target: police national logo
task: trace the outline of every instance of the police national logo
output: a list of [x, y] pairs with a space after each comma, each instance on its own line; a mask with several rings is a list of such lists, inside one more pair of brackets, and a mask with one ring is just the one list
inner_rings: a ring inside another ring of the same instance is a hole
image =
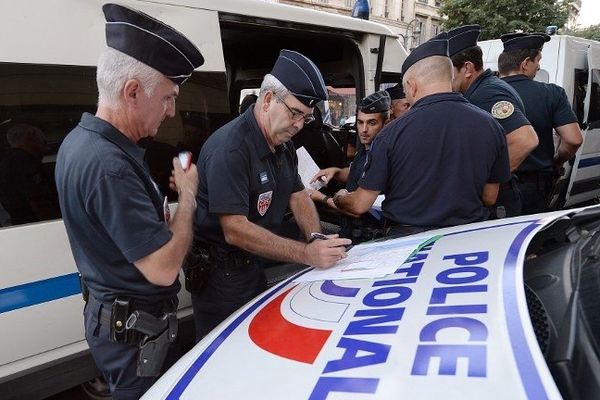
[[514, 112], [514, 106], [511, 102], [507, 101], [499, 101], [493, 105], [491, 112], [492, 116], [497, 119], [505, 119], [511, 116]]
[[257, 208], [258, 212], [261, 216], [265, 215], [270, 205], [271, 204], [273, 191], [269, 191], [267, 192], [261, 193], [258, 198], [257, 204]]

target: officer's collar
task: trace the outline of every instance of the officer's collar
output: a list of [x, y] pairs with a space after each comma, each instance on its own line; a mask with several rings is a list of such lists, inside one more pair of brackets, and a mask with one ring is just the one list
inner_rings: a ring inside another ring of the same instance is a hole
[[515, 74], [517, 75], [512, 75], [504, 77], [501, 79], [507, 82], [526, 81], [532, 80], [530, 78], [523, 74]]
[[[259, 158], [262, 159], [270, 155], [274, 154], [271, 149], [262, 131], [259, 126], [257, 121], [254, 115], [254, 103], [244, 112], [244, 117], [254, 132], [252, 138], [256, 148]], [[275, 147], [276, 153], [280, 147], [281, 149], [281, 145]]]
[[442, 93], [437, 93], [425, 96], [414, 103], [414, 104], [411, 108], [411, 110], [428, 105], [439, 102], [444, 101], [462, 101], [466, 102], [466, 100], [460, 93], [454, 92], [444, 92]]
[[464, 96], [468, 99], [476, 90], [483, 81], [483, 80], [488, 78], [493, 75], [492, 71], [488, 67], [484, 72], [480, 74], [470, 86], [464, 94]]
[[86, 112], [82, 116], [80, 123], [81, 126], [86, 129], [97, 133], [116, 145], [129, 155], [135, 159], [140, 165], [144, 165], [144, 158], [145, 150], [135, 144], [121, 132], [108, 122], [91, 114]]

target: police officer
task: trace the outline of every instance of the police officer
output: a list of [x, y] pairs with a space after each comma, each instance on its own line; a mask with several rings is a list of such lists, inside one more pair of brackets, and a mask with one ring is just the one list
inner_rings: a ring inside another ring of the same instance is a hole
[[[582, 136], [577, 119], [569, 103], [565, 90], [557, 85], [535, 81], [534, 78], [539, 68], [544, 43], [550, 40], [550, 36], [543, 34], [512, 33], [501, 36], [504, 50], [499, 56], [498, 61], [500, 77], [517, 91], [524, 103], [526, 117], [532, 123], [539, 138], [539, 145], [516, 170], [523, 203], [523, 214], [529, 214], [547, 211], [547, 203], [552, 193], [554, 181], [558, 171], [566, 161], [573, 157], [582, 143]], [[553, 129], [560, 138], [560, 143], [555, 152]]]
[[169, 217], [167, 201], [151, 178], [143, 159], [145, 152], [135, 144], [141, 138], [155, 136], [162, 120], [175, 115], [175, 102], [180, 86], [204, 60], [198, 49], [179, 32], [146, 14], [114, 4], [105, 4], [107, 49], [99, 57], [97, 69], [99, 99], [96, 115], [83, 114], [80, 123], [67, 135], [58, 152], [55, 174], [62, 214], [75, 261], [89, 295], [84, 311], [86, 339], [95, 362], [108, 382], [113, 399], [138, 399], [157, 379], [162, 367], [166, 368], [176, 355], [168, 351], [175, 349], [177, 293], [180, 289], [178, 275], [193, 236], [193, 217], [197, 184], [197, 171], [194, 165], [183, 171], [178, 159], [173, 159], [174, 172], [172, 189], [179, 191], [179, 206], [173, 219]]
[[392, 120], [398, 118], [408, 111], [410, 107], [410, 104], [406, 98], [406, 95], [402, 86], [402, 83], [399, 83], [394, 86], [385, 89], [388, 93], [391, 99], [390, 117]]
[[[481, 31], [479, 25], [466, 25], [447, 32], [449, 43], [449, 52], [454, 68], [453, 89], [462, 93], [468, 101], [492, 115], [502, 126], [506, 135], [511, 171], [515, 170], [538, 144], [537, 136], [532, 126], [525, 116], [524, 105], [514, 89], [494, 75], [490, 69], [483, 70], [482, 49], [476, 44]], [[497, 217], [521, 215], [521, 201], [517, 186], [516, 179], [512, 178], [509, 182], [502, 184], [496, 205], [492, 208], [492, 212]]]
[[[381, 90], [364, 98], [358, 106], [357, 123], [358, 136], [361, 144], [350, 166], [345, 168], [332, 167], [321, 170], [312, 178], [311, 182], [321, 181], [326, 185], [333, 179], [345, 184], [348, 191], [357, 190], [359, 181], [363, 174], [372, 142], [390, 119], [391, 100], [387, 90]], [[340, 236], [352, 239], [353, 243], [357, 243], [376, 238], [381, 224], [376, 218], [368, 213], [358, 218], [342, 217]], [[333, 208], [336, 208], [331, 198], [318, 191], [309, 191], [312, 200], [324, 203]]]
[[386, 197], [382, 205], [389, 235], [406, 235], [435, 228], [485, 220], [489, 213], [486, 207], [496, 201], [499, 184], [510, 177], [506, 141], [501, 126], [487, 113], [468, 103], [461, 94], [452, 92], [452, 65], [448, 55], [448, 40], [436, 38], [417, 47], [406, 59], [402, 67], [404, 88], [412, 108], [404, 116], [389, 123], [372, 144], [370, 161], [356, 191], [349, 193], [342, 188], [333, 198], [337, 207], [358, 215], [367, 212], [380, 192], [384, 192]]
[[331, 236], [329, 240], [318, 240], [306, 243], [281, 237], [274, 233], [282, 224], [286, 210], [290, 208], [300, 229], [308, 241], [320, 230], [319, 216], [298, 175], [296, 152], [290, 139], [307, 123], [313, 120], [313, 110], [317, 103], [329, 97], [321, 74], [313, 62], [297, 51], [282, 50], [271, 72], [263, 80], [257, 102], [238, 117], [215, 132], [202, 148], [198, 162], [201, 170], [196, 221], [196, 228], [201, 234], [199, 246], [206, 250], [208, 268], [204, 283], [192, 291], [197, 340], [201, 338], [233, 312], [266, 288], [264, 269], [265, 259], [310, 265], [322, 268], [330, 267], [346, 255], [344, 245], [351, 244], [350, 240]]

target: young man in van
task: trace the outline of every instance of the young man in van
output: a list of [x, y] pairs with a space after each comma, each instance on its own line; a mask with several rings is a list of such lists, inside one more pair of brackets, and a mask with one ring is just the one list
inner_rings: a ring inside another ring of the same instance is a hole
[[[381, 90], [366, 97], [361, 101], [357, 115], [357, 134], [361, 144], [350, 166], [345, 168], [332, 167], [321, 170], [312, 178], [311, 182], [320, 181], [327, 185], [333, 179], [346, 185], [346, 189], [350, 192], [357, 189], [359, 181], [363, 175], [367, 163], [372, 142], [390, 120], [391, 99], [388, 90]], [[376, 238], [380, 223], [374, 217], [367, 215], [354, 218], [342, 216], [340, 236], [352, 239], [353, 243], [357, 243]], [[309, 190], [309, 196], [313, 201], [324, 203], [330, 207], [335, 208], [333, 200], [319, 191]]]
[[[505, 132], [510, 160], [511, 171], [515, 170], [538, 144], [536, 133], [524, 114], [524, 105], [515, 90], [495, 76], [490, 69], [483, 70], [483, 58], [481, 48], [476, 44], [481, 31], [479, 25], [466, 25], [452, 30], [446, 33], [449, 43], [449, 53], [454, 67], [453, 90], [461, 92], [469, 102], [489, 113], [499, 122]], [[520, 215], [522, 206], [515, 177], [509, 181], [502, 183], [496, 205], [491, 208], [493, 217], [499, 218]]]
[[[547, 206], [557, 172], [565, 162], [575, 155], [583, 140], [577, 119], [570, 105], [565, 90], [557, 85], [535, 81], [534, 77], [540, 68], [543, 44], [551, 39], [544, 34], [510, 33], [501, 37], [504, 48], [498, 59], [498, 66], [501, 78], [517, 91], [525, 106], [525, 115], [532, 124], [539, 138], [539, 145], [516, 170], [523, 206], [523, 214], [531, 214], [547, 211]], [[555, 150], [553, 130], [560, 136], [560, 145]]]

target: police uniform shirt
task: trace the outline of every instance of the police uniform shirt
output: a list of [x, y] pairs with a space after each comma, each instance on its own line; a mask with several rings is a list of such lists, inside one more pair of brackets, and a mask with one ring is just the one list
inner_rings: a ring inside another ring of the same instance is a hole
[[347, 178], [346, 189], [350, 192], [355, 191], [359, 185], [359, 181], [363, 174], [365, 165], [368, 159], [369, 153], [364, 147], [365, 146], [361, 144], [349, 168], [348, 179]]
[[157, 286], [147, 281], [133, 263], [161, 248], [171, 239], [172, 235], [165, 221], [162, 209], [163, 197], [151, 179], [143, 162], [144, 151], [107, 122], [85, 112], [77, 127], [65, 138], [58, 153], [56, 165], [56, 180], [63, 217], [76, 263], [92, 295], [99, 301], [112, 302], [115, 296], [130, 296], [139, 304], [153, 304], [175, 297], [181, 287], [178, 279], [170, 286]]
[[502, 79], [512, 86], [518, 93], [526, 106], [526, 117], [531, 123], [539, 137], [539, 144], [519, 167], [518, 172], [530, 172], [537, 171], [552, 172], [553, 168], [554, 150], [553, 128], [576, 122], [577, 118], [572, 109], [564, 89], [554, 84], [544, 83], [532, 80], [524, 75], [513, 75]]
[[288, 207], [291, 194], [305, 189], [297, 172], [297, 158], [295, 149], [291, 141], [276, 147], [275, 153], [272, 152], [254, 116], [254, 105], [251, 105], [244, 113], [215, 132], [202, 147], [198, 162], [199, 176], [198, 203], [196, 222], [196, 228], [200, 239], [224, 248], [230, 248], [225, 241], [218, 217], [220, 214], [241, 215], [247, 216], [249, 221], [271, 231], [280, 227]]
[[525, 116], [526, 110], [521, 99], [515, 90], [508, 84], [492, 74], [491, 70], [487, 69], [474, 81], [464, 95], [467, 100], [478, 107], [491, 114], [503, 127], [505, 134], [508, 134], [520, 127], [531, 124]]
[[360, 184], [363, 189], [385, 192], [386, 197], [382, 205], [384, 216], [395, 223], [416, 226], [450, 226], [488, 219], [488, 211], [481, 201], [484, 184], [505, 182], [510, 179], [507, 145], [502, 128], [491, 116], [468, 102], [460, 93], [441, 93], [424, 97], [416, 102], [406, 115], [389, 123], [376, 138], [371, 149], [371, 158]]

